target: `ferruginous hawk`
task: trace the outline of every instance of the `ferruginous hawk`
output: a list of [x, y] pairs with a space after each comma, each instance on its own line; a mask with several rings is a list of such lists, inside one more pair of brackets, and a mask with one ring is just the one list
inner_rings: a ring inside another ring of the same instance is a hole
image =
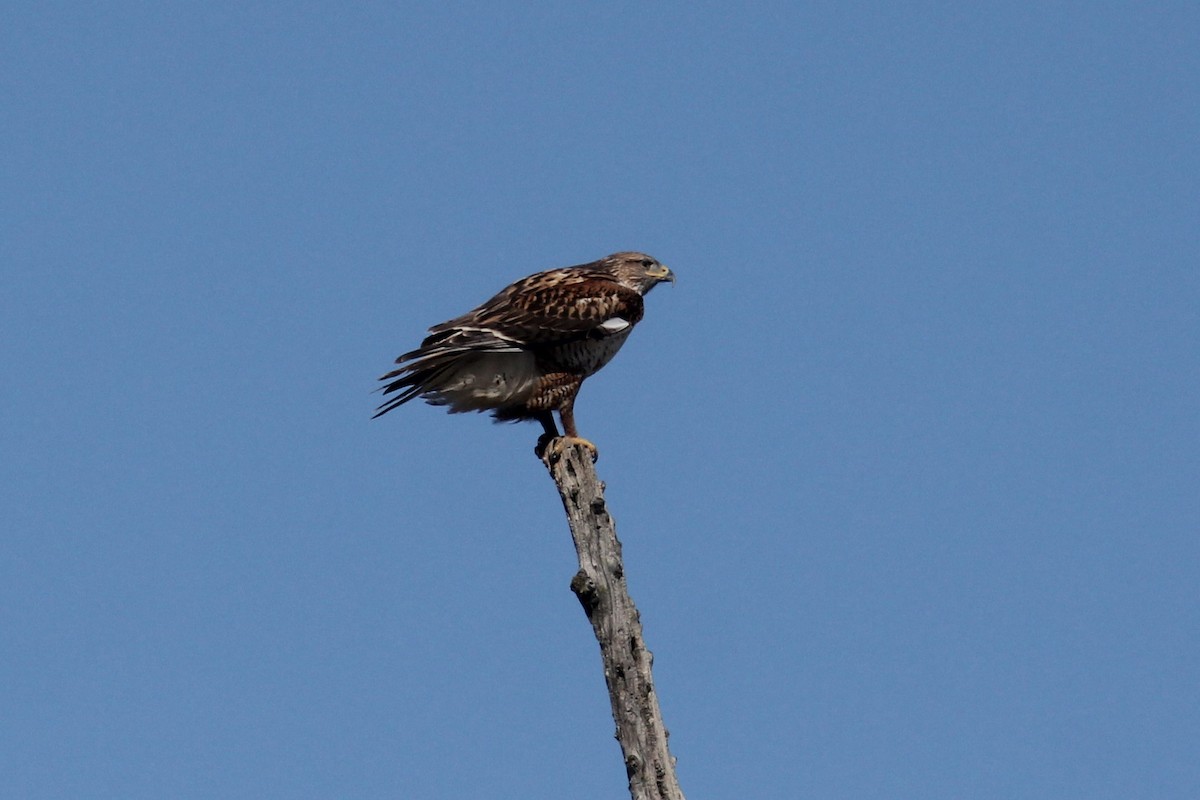
[[537, 420], [544, 426], [544, 434], [538, 439], [538, 455], [559, 435], [551, 412], [558, 411], [567, 440], [577, 440], [595, 453], [595, 446], [578, 436], [573, 413], [574, 403], [583, 381], [604, 366], [614, 356], [643, 315], [643, 298], [656, 284], [675, 280], [673, 272], [653, 258], [638, 252], [620, 252], [588, 264], [540, 272], [515, 282], [469, 313], [434, 326], [419, 348], [396, 358], [397, 368], [382, 376], [384, 396], [391, 395], [377, 408], [377, 417], [419, 396], [431, 404], [447, 406], [450, 412], [490, 411], [497, 421]]

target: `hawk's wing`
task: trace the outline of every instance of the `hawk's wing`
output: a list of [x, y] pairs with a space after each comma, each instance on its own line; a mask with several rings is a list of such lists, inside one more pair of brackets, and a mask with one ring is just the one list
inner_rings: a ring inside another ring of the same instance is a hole
[[564, 268], [534, 274], [511, 285], [471, 312], [433, 327], [422, 348], [453, 338], [459, 334], [488, 332], [500, 340], [523, 348], [557, 344], [624, 329], [637, 323], [643, 316], [643, 298], [639, 293], [622, 285], [605, 272], [584, 268]]

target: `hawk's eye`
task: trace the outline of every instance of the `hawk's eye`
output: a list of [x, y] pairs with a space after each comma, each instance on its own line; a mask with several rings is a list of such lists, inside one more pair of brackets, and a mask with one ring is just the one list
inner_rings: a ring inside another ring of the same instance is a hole
[[641, 260], [641, 265], [645, 268], [649, 268], [654, 265], [654, 261], [649, 258], [645, 258]]

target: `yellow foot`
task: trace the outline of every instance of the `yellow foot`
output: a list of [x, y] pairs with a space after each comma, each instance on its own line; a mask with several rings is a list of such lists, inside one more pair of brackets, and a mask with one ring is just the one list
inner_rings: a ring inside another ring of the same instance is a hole
[[592, 461], [595, 462], [598, 458], [598, 451], [596, 447], [591, 441], [578, 437], [567, 436], [548, 438], [544, 436], [539, 439], [535, 452], [543, 460], [556, 457], [560, 457], [564, 448], [574, 445], [579, 445], [590, 451]]

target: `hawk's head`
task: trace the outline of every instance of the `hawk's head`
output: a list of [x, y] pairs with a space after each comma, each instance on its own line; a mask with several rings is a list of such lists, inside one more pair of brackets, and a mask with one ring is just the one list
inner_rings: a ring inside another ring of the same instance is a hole
[[635, 252], [621, 252], [610, 255], [601, 261], [600, 265], [611, 272], [619, 283], [644, 295], [659, 283], [667, 281], [675, 283], [675, 277], [671, 270], [646, 254]]

